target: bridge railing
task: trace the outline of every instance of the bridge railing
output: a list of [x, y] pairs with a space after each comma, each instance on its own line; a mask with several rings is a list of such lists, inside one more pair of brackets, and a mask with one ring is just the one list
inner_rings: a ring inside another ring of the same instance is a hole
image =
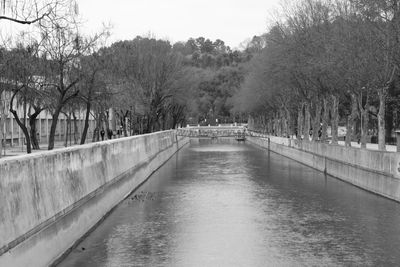
[[245, 130], [245, 128], [241, 126], [230, 126], [226, 127], [222, 126], [210, 127], [205, 126], [201, 126], [199, 127], [191, 127], [181, 128], [177, 129], [177, 135], [181, 136], [194, 137], [233, 137], [237, 135], [239, 133], [243, 133]]

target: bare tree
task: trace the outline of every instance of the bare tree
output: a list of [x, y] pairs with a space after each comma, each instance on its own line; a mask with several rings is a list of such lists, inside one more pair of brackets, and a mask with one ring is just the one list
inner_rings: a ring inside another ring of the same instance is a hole
[[72, 9], [76, 12], [78, 11], [78, 7], [75, 1], [61, 0], [1, 0], [0, 12], [1, 10], [0, 21], [5, 20], [20, 24], [25, 24], [27, 25], [36, 23], [49, 18], [54, 14], [59, 12], [60, 9]]
[[58, 118], [64, 106], [70, 101], [79, 95], [79, 86], [77, 86], [82, 77], [81, 72], [80, 58], [85, 55], [91, 52], [93, 47], [95, 47], [102, 37], [107, 36], [107, 31], [102, 32], [91, 37], [87, 38], [80, 35], [79, 30], [80, 23], [74, 20], [74, 14], [71, 14], [65, 21], [61, 22], [55, 18], [45, 25], [41, 25], [41, 35], [43, 40], [40, 47], [47, 60], [46, 77], [46, 86], [53, 89], [52, 122], [49, 137], [49, 144], [48, 149], [50, 150], [54, 148], [55, 135]]
[[359, 0], [352, 0], [349, 2], [353, 3], [365, 20], [375, 29], [374, 40], [377, 45], [376, 55], [376, 60], [381, 67], [375, 75], [377, 92], [379, 104], [379, 110], [377, 115], [378, 119], [378, 146], [380, 150], [386, 150], [385, 144], [386, 130], [385, 119], [386, 109], [386, 105], [388, 94], [388, 90], [393, 84], [398, 73], [400, 62], [400, 0], [367, 0], [363, 1]]
[[[43, 99], [39, 92], [37, 84], [37, 69], [39, 69], [39, 61], [37, 57], [38, 47], [37, 43], [33, 43], [25, 47], [21, 44], [16, 48], [7, 52], [5, 61], [6, 70], [3, 75], [4, 83], [8, 85], [8, 90], [11, 94], [11, 97], [8, 101], [9, 109], [25, 136], [27, 148], [27, 152], [30, 153], [32, 148], [31, 144], [32, 138], [34, 144], [33, 148], [38, 150], [39, 146], [36, 137], [36, 118], [44, 108], [42, 104]], [[23, 118], [20, 117], [16, 109], [18, 103], [22, 103], [24, 111]], [[27, 119], [29, 119], [29, 128], [27, 124]], [[33, 108], [34, 112], [30, 113]], [[26, 109], [29, 105], [29, 110]], [[29, 118], [26, 117], [28, 114]]]

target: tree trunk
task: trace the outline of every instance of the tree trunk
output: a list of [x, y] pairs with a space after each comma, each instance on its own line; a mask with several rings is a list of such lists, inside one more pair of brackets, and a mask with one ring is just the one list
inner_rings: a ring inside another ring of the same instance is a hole
[[385, 126], [385, 111], [386, 105], [387, 89], [386, 87], [382, 87], [378, 92], [379, 102], [378, 123], [378, 149], [381, 150], [385, 151], [386, 150], [385, 139], [385, 135], [386, 131]]
[[361, 141], [361, 148], [366, 148], [368, 132], [369, 116], [369, 106], [370, 108], [369, 99], [369, 91], [367, 91], [366, 102], [364, 108], [362, 104], [362, 99], [360, 96], [359, 101], [359, 108], [361, 115]]
[[353, 139], [359, 139], [357, 138], [356, 125], [357, 119], [359, 116], [358, 108], [357, 103], [356, 95], [354, 94], [352, 94], [352, 99], [351, 97], [352, 103], [352, 108], [351, 115], [352, 113], [351, 120], [351, 137], [350, 135], [351, 140], [350, 141]]
[[[172, 116], [172, 124], [174, 129], [176, 129], [178, 121], [178, 117], [176, 116]], [[252, 127], [253, 129], [253, 126]]]
[[69, 119], [69, 141], [71, 147], [72, 145], [72, 123], [71, 114], [70, 112]]
[[321, 119], [321, 115], [322, 107], [321, 102], [319, 99], [315, 101], [315, 114], [313, 122], [313, 128], [312, 132], [313, 132], [312, 140], [314, 141], [318, 140], [319, 135], [320, 123]]
[[303, 133], [303, 129], [304, 117], [303, 113], [304, 107], [304, 103], [301, 103], [298, 110], [298, 114], [297, 131], [297, 139], [301, 139], [301, 137]]
[[40, 148], [39, 142], [37, 138], [36, 120], [41, 111], [37, 111], [36, 112], [29, 116], [30, 134], [31, 141], [32, 145], [32, 148], [35, 150], [39, 150]]
[[102, 112], [98, 113], [97, 117], [95, 121], [96, 121], [96, 126], [94, 130], [92, 141], [93, 142], [98, 142], [100, 140], [100, 136], [101, 126], [102, 113], [100, 113]]
[[72, 114], [74, 122], [74, 143], [75, 145], [78, 144], [79, 140], [78, 125], [77, 118], [75, 112], [72, 113]]
[[20, 119], [16, 111], [14, 110], [10, 110], [10, 111], [13, 115], [16, 120], [17, 123], [23, 132], [24, 136], [25, 136], [26, 142], [27, 153], [29, 154], [32, 152], [31, 141], [29, 134], [29, 132], [26, 126]]
[[126, 136], [125, 132], [126, 132], [125, 122], [125, 118], [122, 114], [120, 117], [120, 125], [122, 126], [122, 130], [120, 127], [120, 133], [121, 137], [123, 133], [125, 137]]
[[52, 123], [50, 128], [49, 139], [48, 150], [50, 150], [54, 149], [55, 137], [56, 127], [58, 122], [58, 118], [60, 114], [61, 110], [61, 107], [58, 107], [55, 111], [53, 115], [52, 116]]
[[287, 108], [285, 108], [286, 118], [286, 135], [290, 137], [293, 133], [292, 128], [292, 120], [290, 112]]
[[273, 119], [271, 118], [266, 118], [265, 121], [265, 133], [272, 135], [273, 133]]
[[352, 129], [352, 123], [351, 114], [347, 116], [346, 128], [345, 145], [345, 146], [350, 147], [351, 147], [351, 143]]
[[278, 126], [279, 124], [276, 113], [274, 114], [273, 123], [273, 132], [275, 136], [279, 136], [280, 135], [279, 130], [279, 126]]
[[143, 118], [141, 115], [138, 119], [139, 129], [139, 133], [140, 135], [143, 134]]
[[303, 133], [304, 135], [304, 139], [308, 141], [311, 139], [309, 139], [310, 135], [310, 127], [311, 129], [310, 122], [310, 107], [309, 103], [305, 103], [305, 116], [304, 129]]
[[277, 123], [279, 124], [277, 124], [279, 132], [279, 136], [284, 137], [285, 131], [284, 133], [285, 129], [285, 121], [284, 117], [282, 113], [282, 112], [281, 110], [278, 114], [279, 117], [278, 118]]
[[123, 110], [120, 110], [119, 118], [120, 124], [121, 127], [122, 125], [122, 129], [120, 128], [119, 127], [121, 138], [123, 134], [125, 138], [126, 137], [128, 136], [127, 128], [127, 124], [126, 121], [128, 117], [129, 113], [129, 111], [124, 112]]
[[325, 98], [323, 98], [323, 111], [322, 122], [322, 126], [321, 141], [325, 142], [327, 139], [327, 130], [329, 122], [329, 101]]
[[64, 146], [66, 147], [68, 146], [68, 142], [70, 123], [70, 115], [67, 115], [65, 112], [66, 117], [67, 117], [65, 129], [65, 139]]
[[[4, 113], [2, 113], [4, 112], [0, 113], [0, 158], [2, 157], [3, 153], [3, 148], [5, 151], [5, 147], [3, 147], [3, 139], [5, 139], [3, 135], [4, 119]], [[1, 98], [0, 100], [1, 102]]]
[[349, 115], [347, 119], [347, 123], [346, 128], [347, 128], [346, 135], [345, 146], [347, 146], [351, 147], [351, 142], [354, 136], [355, 130], [355, 122], [358, 115], [358, 110], [357, 103], [356, 99], [355, 94], [352, 93], [350, 96], [351, 98], [351, 110]]
[[85, 144], [85, 141], [86, 139], [89, 126], [89, 121], [91, 105], [90, 101], [89, 100], [86, 104], [86, 108], [85, 121], [84, 127], [82, 133], [80, 145]]
[[339, 114], [338, 108], [339, 106], [339, 100], [337, 96], [333, 95], [332, 96], [332, 103], [331, 116], [332, 120], [331, 124], [332, 140], [331, 144], [338, 144], [338, 132]]
[[150, 133], [152, 131], [151, 127], [152, 127], [151, 123], [152, 125], [149, 114], [147, 117], [146, 115], [147, 119], [147, 123], [146, 121], [147, 125], [146, 129], [147, 127], [146, 132], [146, 133]]
[[366, 148], [368, 133], [369, 115], [369, 103], [367, 107], [367, 104], [362, 112], [362, 116], [361, 135], [361, 148]]
[[261, 114], [259, 124], [261, 132], [265, 133], [263, 132], [268, 131], [268, 125], [266, 123], [265, 117], [266, 116], [262, 115]]

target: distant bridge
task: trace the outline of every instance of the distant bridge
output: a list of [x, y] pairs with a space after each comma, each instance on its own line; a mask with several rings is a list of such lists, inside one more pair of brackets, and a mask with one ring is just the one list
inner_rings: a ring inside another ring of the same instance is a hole
[[196, 137], [234, 137], [238, 135], [238, 133], [242, 133], [245, 131], [245, 127], [241, 126], [201, 126], [197, 127], [191, 127], [181, 128], [177, 129], [177, 136]]

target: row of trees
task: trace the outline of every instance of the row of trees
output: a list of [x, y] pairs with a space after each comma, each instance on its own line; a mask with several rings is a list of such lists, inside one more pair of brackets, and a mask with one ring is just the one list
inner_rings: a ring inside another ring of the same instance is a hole
[[[167, 41], [149, 37], [137, 37], [132, 40], [119, 41], [108, 46], [104, 45], [109, 34], [108, 28], [93, 36], [86, 36], [80, 33], [81, 24], [79, 18], [77, 5], [73, 2], [61, 0], [26, 0], [22, 6], [20, 1], [3, 1], [1, 8], [3, 14], [0, 18], [18, 24], [34, 24], [14, 42], [0, 48], [0, 94], [5, 91], [9, 97], [1, 100], [2, 105], [1, 120], [9, 110], [24, 134], [28, 153], [39, 148], [36, 125], [39, 114], [46, 110], [52, 115], [48, 144], [49, 151], [54, 147], [58, 119], [62, 113], [67, 117], [67, 131], [75, 128], [74, 142], [83, 144], [87, 140], [90, 116], [95, 118], [96, 126], [93, 141], [99, 140], [99, 134], [102, 127], [107, 132], [109, 128], [121, 130], [122, 134], [144, 133], [173, 128], [188, 122], [195, 123], [204, 122], [208, 123], [236, 120], [230, 113], [233, 106], [232, 97], [237, 92], [244, 77], [246, 66], [251, 58], [256, 45], [261, 39], [254, 39], [252, 47], [242, 52], [233, 50], [220, 39], [213, 41], [202, 37], [172, 44]], [[81, 111], [85, 111], [85, 122], [81, 135], [77, 136], [77, 116]], [[109, 125], [109, 117], [113, 115], [116, 119], [115, 125]], [[22, 107], [23, 112], [18, 112], [18, 107]]]
[[[68, 126], [77, 128], [76, 122], [78, 112], [85, 110], [85, 125], [80, 138], [75, 136], [75, 142], [86, 143], [90, 114], [96, 119], [96, 130], [93, 138], [98, 140], [100, 128], [112, 128], [108, 123], [110, 115], [109, 110], [113, 109], [124, 134], [128, 136], [127, 129], [141, 133], [174, 127], [185, 120], [185, 109], [190, 106], [187, 86], [192, 74], [190, 68], [184, 68], [182, 55], [174, 51], [169, 42], [148, 37], [138, 37], [133, 40], [119, 42], [107, 47], [103, 45], [108, 35], [107, 29], [93, 36], [85, 36], [80, 33], [81, 23], [79, 22], [76, 5], [66, 1], [59, 1], [36, 1], [23, 3], [19, 1], [2, 1], [2, 11], [4, 15], [0, 17], [0, 22], [6, 20], [18, 24], [30, 24], [35, 23], [35, 27], [20, 36], [15, 45], [2, 46], [0, 50], [0, 97], [4, 91], [9, 97], [0, 101], [2, 113], [0, 117], [3, 121], [8, 109], [24, 134], [28, 153], [39, 148], [36, 131], [36, 120], [41, 112], [47, 110], [52, 116], [48, 145], [49, 150], [54, 149], [55, 135], [59, 116], [63, 113], [68, 119]], [[23, 110], [22, 114], [17, 110], [16, 106], [22, 106]], [[28, 3], [36, 10], [27, 8]]]
[[[12, 114], [26, 137], [28, 154], [31, 150], [31, 140], [28, 129], [29, 127], [34, 132], [36, 127], [32, 123], [43, 109], [45, 90], [38, 90], [40, 86], [42, 89], [48, 81], [37, 77], [50, 77], [50, 75], [45, 76], [44, 73], [49, 71], [56, 72], [56, 69], [49, 68], [59, 64], [57, 70], [63, 77], [57, 80], [63, 84], [57, 84], [52, 80], [54, 87], [60, 87], [59, 92], [65, 89], [64, 76], [67, 73], [64, 67], [78, 57], [79, 52], [77, 46], [73, 46], [67, 43], [73, 34], [77, 44], [80, 41], [79, 36], [69, 24], [77, 25], [74, 20], [75, 16], [75, 12], [74, 8], [69, 1], [59, 1], [48, 1], [44, 2], [30, 1], [1, 1], [1, 11], [0, 22], [9, 21], [18, 24], [30, 24], [35, 23], [38, 25], [36, 35], [40, 35], [40, 41], [34, 39], [33, 35], [21, 34], [21, 43], [11, 50], [2, 45], [0, 53], [1, 61], [0, 67], [1, 79], [0, 95], [3, 91], [11, 92], [11, 96], [7, 99], [1, 99], [1, 121], [4, 121], [7, 107]], [[23, 103], [25, 118], [20, 118], [14, 107], [14, 103], [20, 100]], [[56, 109], [61, 110], [61, 106], [66, 105], [62, 98]], [[29, 125], [27, 125], [26, 113], [30, 113]], [[60, 111], [54, 113], [53, 117], [57, 117]], [[33, 140], [33, 144], [37, 146], [37, 140]], [[52, 66], [45, 67], [50, 61]], [[30, 110], [27, 112], [28, 104]], [[64, 91], [61, 95], [66, 95]], [[55, 98], [59, 96], [51, 95]], [[54, 122], [52, 126], [55, 130]]]
[[[337, 58], [325, 59], [322, 49], [328, 50], [342, 38], [347, 37], [355, 41], [357, 37], [348, 37], [341, 27], [345, 26], [349, 35], [353, 26], [346, 22], [351, 16], [344, 6], [331, 6], [322, 2], [308, 1], [287, 13], [288, 17], [285, 23], [280, 23], [264, 36], [256, 36], [245, 44], [242, 51], [233, 50], [220, 39], [214, 41], [203, 37], [192, 38], [185, 42], [171, 43], [151, 37], [138, 37], [132, 40], [119, 41], [106, 47], [105, 41], [109, 35], [108, 28], [93, 36], [84, 36], [81, 32], [77, 6], [74, 2], [61, 0], [29, 0], [23, 5], [18, 1], [3, 1], [1, 21], [5, 20], [20, 24], [36, 24], [31, 32], [22, 34], [15, 45], [3, 46], [0, 50], [0, 91], [11, 92], [10, 98], [1, 100], [3, 113], [0, 118], [4, 118], [5, 109], [9, 110], [24, 133], [28, 154], [33, 149], [39, 149], [36, 131], [36, 121], [40, 113], [46, 110], [52, 115], [48, 149], [53, 149], [59, 115], [64, 114], [68, 119], [67, 129], [75, 128], [77, 134], [77, 113], [85, 111], [85, 125], [80, 136], [74, 135], [74, 142], [84, 144], [88, 136], [89, 116], [95, 117], [96, 127], [93, 141], [99, 140], [99, 133], [102, 128], [120, 129], [124, 135], [168, 129], [187, 123], [198, 123], [209, 124], [238, 121], [246, 113], [258, 118], [266, 118], [266, 114], [275, 114], [275, 128], [288, 133], [297, 126], [293, 116], [301, 107], [302, 124], [310, 119], [318, 101], [327, 105], [336, 96], [337, 105], [345, 105], [341, 84], [327, 84], [343, 74], [329, 71], [341, 58], [348, 59], [346, 55], [330, 51]], [[16, 104], [23, 107], [23, 117], [15, 110]], [[111, 115], [118, 120], [112, 125], [108, 124]], [[361, 23], [368, 32], [368, 22], [364, 19]], [[366, 38], [365, 33], [358, 32], [360, 37]], [[298, 130], [306, 132], [307, 125]], [[357, 47], [350, 43], [346, 48]], [[337, 16], [340, 10], [342, 19]]]
[[385, 150], [385, 139], [397, 125], [400, 51], [400, 0], [339, 0], [335, 1], [315, 0], [303, 0], [283, 9], [283, 20], [278, 22], [264, 35], [265, 47], [252, 58], [246, 78], [234, 100], [235, 108], [251, 115], [257, 127], [278, 135], [295, 135], [308, 137], [312, 131], [312, 139], [327, 139], [327, 129], [331, 128], [332, 142], [337, 144], [339, 124], [345, 125], [347, 129], [346, 136], [346, 144], [350, 145], [350, 140], [360, 138], [362, 148], [366, 146], [367, 138], [373, 130], [377, 130], [379, 149]]
[[191, 38], [185, 42], [179, 42], [172, 45], [167, 41], [150, 38], [138, 37], [133, 40], [121, 41], [99, 50], [107, 63], [105, 67], [114, 91], [120, 92], [112, 105], [117, 111], [125, 130], [124, 119], [141, 115], [141, 128], [146, 132], [172, 128], [179, 124], [194, 123], [211, 123], [236, 120], [230, 112], [233, 106], [232, 97], [238, 90], [244, 78], [246, 67], [253, 54], [251, 50], [239, 51], [232, 51], [220, 38], [214, 41], [201, 37], [195, 39]]

